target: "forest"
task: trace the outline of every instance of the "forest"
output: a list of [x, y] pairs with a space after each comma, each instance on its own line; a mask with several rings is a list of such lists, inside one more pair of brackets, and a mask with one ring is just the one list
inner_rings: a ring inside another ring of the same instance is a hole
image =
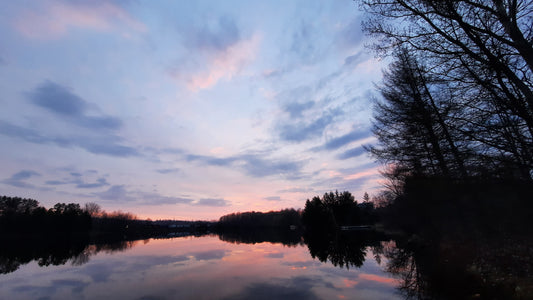
[[83, 207], [77, 203], [58, 203], [48, 209], [41, 205], [37, 200], [18, 197], [0, 196], [0, 238], [23, 238], [27, 239], [66, 238], [73, 238], [77, 239], [84, 238], [90, 239], [94, 242], [108, 242], [166, 236], [171, 233], [185, 231], [189, 233], [206, 232], [210, 226], [211, 222], [199, 221], [187, 221], [159, 220], [155, 221], [138, 219], [135, 214], [119, 211], [107, 212], [94, 202], [86, 203]]

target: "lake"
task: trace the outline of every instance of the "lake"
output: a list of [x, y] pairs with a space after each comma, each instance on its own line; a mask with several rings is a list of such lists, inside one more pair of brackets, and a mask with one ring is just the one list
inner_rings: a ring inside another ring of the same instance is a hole
[[240, 239], [230, 235], [204, 235], [116, 242], [109, 244], [88, 245], [72, 243], [59, 247], [38, 246], [22, 245], [25, 250], [17, 250], [17, 246], [4, 248], [0, 254], [0, 298], [5, 299], [404, 299], [398, 292], [399, 279], [384, 270], [388, 260], [378, 253], [394, 242], [355, 238], [350, 241], [322, 243], [318, 240], [294, 238], [288, 242], [269, 242], [248, 238]]
[[461, 235], [456, 231], [437, 234], [391, 235], [372, 231], [342, 231], [311, 233], [283, 230], [232, 230], [215, 234], [191, 235], [184, 232], [140, 240], [122, 235], [104, 236], [82, 235], [70, 236], [0, 237], [0, 299], [255, 299], [533, 299], [533, 239], [529, 230], [513, 234], [507, 231]]

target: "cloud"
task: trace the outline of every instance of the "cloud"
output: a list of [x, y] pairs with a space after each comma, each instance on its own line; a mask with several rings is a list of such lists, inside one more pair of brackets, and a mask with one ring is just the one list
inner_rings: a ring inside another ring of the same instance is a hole
[[283, 110], [289, 114], [291, 118], [301, 118], [303, 112], [311, 108], [315, 105], [315, 101], [308, 101], [304, 102], [291, 102], [287, 103], [283, 106]]
[[241, 38], [241, 33], [234, 20], [228, 16], [221, 16], [209, 26], [211, 24], [205, 24], [200, 28], [195, 29], [197, 30], [192, 30], [188, 36], [187, 41], [189, 48], [198, 49], [196, 50], [211, 52], [224, 52], [239, 42]]
[[323, 146], [317, 147], [312, 149], [313, 151], [326, 150], [335, 150], [340, 148], [354, 141], [361, 140], [370, 136], [371, 136], [371, 132], [364, 130], [356, 129], [346, 134], [328, 140]]
[[327, 126], [333, 123], [337, 114], [342, 113], [338, 110], [330, 110], [323, 113], [320, 117], [313, 120], [309, 122], [305, 121], [293, 122], [288, 123], [278, 126], [279, 135], [282, 140], [294, 142], [300, 142], [308, 140], [314, 138], [322, 136], [323, 133]]
[[271, 196], [269, 197], [265, 197], [262, 199], [269, 201], [281, 201], [281, 197], [277, 196]]
[[358, 147], [354, 148], [353, 148], [346, 151], [342, 153], [337, 156], [339, 159], [344, 160], [362, 155], [368, 152], [361, 146]]
[[380, 167], [373, 163], [367, 163], [354, 168], [340, 169], [335, 171], [333, 175], [327, 178], [320, 179], [311, 184], [315, 186], [320, 186], [327, 187], [327, 191], [332, 190], [341, 190], [356, 191], [360, 189], [367, 183], [380, 177], [379, 168]]
[[182, 197], [175, 197], [165, 196], [155, 193], [137, 192], [133, 194], [135, 198], [141, 199], [139, 204], [144, 205], [165, 205], [172, 204], [170, 205], [179, 204], [193, 204], [193, 199]]
[[229, 206], [230, 204], [230, 202], [226, 200], [217, 198], [203, 198], [205, 199], [201, 199], [193, 203], [193, 205], [200, 206], [220, 207]]
[[233, 19], [227, 16], [223, 16], [212, 22], [204, 24], [195, 29], [186, 29], [185, 45], [188, 49], [187, 53], [187, 57], [182, 58], [181, 62], [175, 66], [169, 68], [168, 72], [170, 76], [186, 84], [190, 90], [196, 91], [202, 89], [206, 89], [213, 86], [223, 79], [230, 79], [240, 74], [242, 69], [255, 59], [260, 40], [260, 36], [257, 34], [247, 37], [243, 37], [237, 25]]
[[14, 180], [20, 180], [27, 179], [34, 176], [41, 176], [39, 173], [31, 170], [22, 170], [12, 175], [11, 179]]
[[32, 5], [15, 18], [13, 22], [14, 27], [22, 34], [28, 38], [39, 39], [53, 39], [61, 37], [67, 34], [73, 29], [79, 28], [84, 29], [88, 29], [103, 32], [118, 32], [125, 36], [129, 36], [131, 33], [146, 32], [146, 26], [142, 23], [136, 20], [126, 11], [112, 1], [44, 1], [41, 3]]
[[[109, 137], [104, 138], [98, 138], [90, 139], [78, 138], [70, 140], [73, 144], [73, 145], [78, 146], [92, 153], [97, 154], [103, 154], [112, 156], [123, 157], [140, 156], [138, 150], [132, 147], [116, 144], [116, 141]], [[115, 137], [116, 140], [120, 140], [120, 138]]]
[[364, 54], [363, 50], [353, 55], [351, 55], [345, 58], [344, 65], [345, 66], [353, 66], [358, 64], [366, 60], [367, 58]]
[[242, 69], [255, 59], [260, 39], [258, 35], [254, 35], [249, 39], [243, 40], [224, 51], [216, 54], [210, 54], [202, 58], [202, 63], [198, 66], [190, 68], [173, 68], [168, 72], [171, 76], [181, 81], [185, 82], [190, 90], [195, 91], [209, 88], [213, 86], [223, 79], [229, 80], [241, 73]]
[[190, 162], [197, 161], [212, 166], [239, 168], [249, 175], [255, 177], [265, 177], [273, 175], [277, 175], [296, 176], [300, 171], [303, 166], [303, 162], [299, 161], [291, 161], [279, 159], [272, 159], [264, 158], [256, 154], [245, 154], [219, 158], [218, 157], [188, 154], [190, 155], [186, 155], [186, 160]]
[[388, 285], [395, 286], [398, 284], [400, 280], [396, 278], [387, 277], [383, 276], [378, 276], [380, 275], [361, 273], [358, 277], [358, 279], [360, 279], [379, 283]]
[[94, 154], [101, 154], [119, 157], [124, 157], [139, 156], [140, 154], [137, 149], [131, 147], [118, 144], [121, 140], [121, 138], [115, 135], [93, 136], [69, 136], [65, 137], [57, 136], [47, 136], [41, 134], [35, 130], [14, 125], [0, 120], [0, 133], [6, 136], [23, 140], [27, 142], [38, 144], [52, 144], [63, 148], [78, 147]]
[[67, 89], [53, 82], [47, 81], [33, 91], [30, 97], [31, 101], [35, 104], [58, 114], [69, 116], [80, 116], [87, 108], [87, 103], [79, 97], [73, 94]]
[[134, 202], [140, 205], [158, 205], [181, 204], [189, 204], [194, 205], [193, 200], [189, 198], [164, 196], [160, 194], [152, 192], [132, 191], [128, 191], [124, 185], [112, 185], [108, 190], [101, 192], [96, 192], [91, 194], [103, 200], [111, 200], [121, 202]]
[[183, 149], [179, 148], [165, 148], [161, 150], [155, 150], [162, 153], [171, 154], [183, 154], [185, 151]]
[[308, 188], [298, 187], [292, 187], [294, 188], [289, 188], [276, 191], [279, 193], [308, 193], [314, 191], [314, 189], [312, 188], [306, 187]]
[[323, 56], [323, 50], [319, 47], [320, 43], [317, 43], [318, 40], [321, 40], [319, 36], [320, 32], [320, 28], [316, 28], [314, 23], [309, 22], [301, 21], [299, 26], [295, 26], [295, 29], [292, 34], [292, 38], [291, 45], [289, 49], [293, 55], [295, 60], [299, 60], [305, 64], [313, 64], [318, 61], [319, 58]]
[[265, 257], [270, 258], [283, 258], [285, 253], [281, 252], [272, 252], [274, 253], [269, 253], [265, 255]]
[[90, 285], [90, 284], [91, 283], [80, 280], [64, 279], [60, 279], [56, 280], [52, 280], [52, 284], [54, 288], [68, 287], [72, 287], [72, 292], [78, 294], [82, 292], [86, 287]]
[[179, 168], [167, 168], [165, 169], [158, 169], [155, 171], [161, 174], [165, 174], [178, 173], [181, 171]]
[[358, 15], [357, 17], [355, 17], [342, 28], [339, 32], [337, 38], [337, 42], [341, 45], [346, 48], [351, 49], [360, 45], [363, 40], [365, 36], [361, 28], [361, 19]]
[[293, 300], [306, 299], [321, 299], [313, 292], [311, 287], [322, 286], [326, 283], [323, 279], [301, 276], [295, 276], [297, 277], [283, 278], [272, 278], [267, 282], [253, 283], [244, 288], [240, 293], [224, 298], [229, 300], [230, 299], [234, 300], [241, 299], [255, 299], [259, 300], [266, 299], [283, 299], [281, 300], [289, 299]]
[[113, 185], [107, 190], [103, 192], [92, 193], [103, 200], [116, 200], [129, 201], [133, 200], [129, 195], [128, 197], [128, 193], [125, 188], [124, 185]]
[[314, 266], [319, 266], [322, 264], [318, 262], [313, 260], [309, 260], [307, 261], [290, 261], [282, 262], [283, 265], [289, 266], [293, 268], [297, 268], [299, 269], [306, 268]]
[[19, 138], [28, 142], [34, 143], [41, 144], [52, 142], [53, 139], [49, 139], [42, 136], [34, 130], [25, 128], [0, 120], [0, 133], [6, 136], [11, 137]]
[[229, 252], [228, 250], [220, 249], [213, 249], [215, 250], [211, 250], [205, 251], [192, 253], [188, 254], [192, 256], [197, 260], [207, 260], [222, 259]]
[[106, 179], [107, 178], [100, 178], [96, 179], [96, 182], [90, 183], [84, 182], [82, 179], [82, 174], [74, 172], [71, 172], [70, 175], [72, 177], [71, 179], [55, 180], [49, 180], [44, 183], [47, 185], [59, 185], [74, 184], [76, 188], [85, 189], [100, 188], [98, 187], [108, 186], [109, 184]]
[[97, 188], [109, 185], [109, 184], [105, 178], [98, 178], [95, 183], [85, 183], [81, 182], [76, 185], [77, 188]]
[[21, 170], [10, 177], [2, 181], [2, 183], [16, 187], [23, 188], [34, 188], [35, 186], [31, 184], [25, 182], [24, 180], [28, 179], [32, 177], [41, 176], [39, 173], [32, 170]]
[[297, 162], [282, 160], [268, 160], [253, 156], [248, 156], [244, 158], [245, 163], [243, 167], [248, 174], [254, 177], [264, 177], [272, 175], [284, 175], [292, 177], [297, 175], [300, 171], [303, 165], [303, 162]]
[[[47, 81], [29, 94], [30, 101], [34, 104], [62, 117], [61, 119], [69, 123], [90, 129], [86, 131], [76, 131], [75, 135], [65, 135], [61, 136], [44, 134], [36, 130], [30, 128], [26, 128], [0, 120], [0, 133], [6, 136], [23, 140], [31, 143], [40, 144], [50, 144], [65, 148], [78, 147], [94, 154], [101, 154], [119, 157], [123, 157], [140, 156], [139, 151], [135, 148], [121, 144], [122, 138], [114, 134], [101, 130], [103, 129], [114, 130], [120, 128], [122, 123], [118, 118], [106, 116], [92, 116], [88, 115], [88, 108], [94, 106], [72, 93], [66, 88], [52, 82]], [[47, 126], [41, 126], [40, 130], [42, 130]]]
[[68, 182], [58, 180], [49, 180], [44, 183], [47, 185], [62, 185], [70, 183]]
[[201, 161], [208, 165], [217, 166], [229, 166], [239, 159], [240, 158], [235, 157], [219, 158], [210, 156], [198, 155], [190, 154], [186, 156], [186, 160], [190, 162], [195, 161]]
[[30, 102], [53, 113], [62, 117], [65, 121], [84, 127], [96, 130], [107, 129], [113, 130], [118, 129], [122, 126], [122, 121], [116, 117], [104, 116], [93, 116], [87, 115], [91, 106], [94, 106], [73, 93], [67, 88], [51, 81], [46, 81], [29, 93]]

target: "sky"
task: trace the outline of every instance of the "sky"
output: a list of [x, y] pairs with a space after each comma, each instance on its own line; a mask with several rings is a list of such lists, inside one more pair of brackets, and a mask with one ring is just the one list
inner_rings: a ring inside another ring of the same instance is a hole
[[96, 203], [107, 211], [121, 210], [151, 219], [214, 220], [227, 213], [242, 211], [267, 211], [285, 208], [303, 208], [305, 200], [332, 190], [349, 191], [360, 201], [365, 191], [372, 195], [381, 189], [379, 167], [361, 146], [376, 142], [371, 132], [372, 99], [384, 65], [366, 46], [368, 39], [360, 29], [361, 15], [357, 3], [351, 0], [327, 1], [197, 1], [59, 0], [25, 1], [2, 1], [0, 13], [0, 194], [36, 199], [47, 208], [59, 202]]

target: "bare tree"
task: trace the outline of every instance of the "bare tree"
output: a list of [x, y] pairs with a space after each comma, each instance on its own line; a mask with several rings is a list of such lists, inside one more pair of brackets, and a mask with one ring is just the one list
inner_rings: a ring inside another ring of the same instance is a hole
[[373, 131], [379, 141], [379, 145], [369, 147], [372, 154], [384, 163], [393, 163], [397, 165], [396, 170], [404, 168], [415, 175], [427, 175], [449, 177], [463, 177], [467, 176], [464, 164], [466, 150], [466, 144], [461, 150], [457, 145], [457, 130], [451, 126], [448, 114], [456, 104], [449, 100], [449, 94], [445, 92], [446, 88], [437, 80], [430, 78], [424, 67], [403, 48], [394, 53], [395, 60], [384, 74], [383, 83], [378, 87], [383, 99], [376, 102], [374, 113], [374, 121]]
[[88, 202], [90, 203], [86, 203], [84, 209], [91, 217], [96, 217], [100, 215], [102, 211], [102, 210], [99, 204], [92, 202]]
[[[428, 78], [437, 78], [444, 83], [459, 114], [454, 115], [454, 127], [476, 152], [478, 164], [493, 165], [501, 170], [517, 170], [515, 176], [531, 179], [533, 168], [533, 13], [533, 1], [503, 0], [361, 0], [362, 6], [368, 14], [368, 19], [363, 22], [364, 29], [378, 40], [373, 46], [380, 54], [389, 54], [400, 47], [430, 67], [423, 70]], [[440, 170], [444, 171], [443, 159], [434, 151], [432, 161], [436, 161]], [[463, 160], [460, 151], [451, 152], [457, 165]], [[449, 139], [453, 142], [457, 146], [458, 140]], [[436, 145], [432, 143], [432, 149], [436, 150]], [[437, 123], [441, 123], [437, 114]], [[416, 151], [425, 151], [417, 147]]]

